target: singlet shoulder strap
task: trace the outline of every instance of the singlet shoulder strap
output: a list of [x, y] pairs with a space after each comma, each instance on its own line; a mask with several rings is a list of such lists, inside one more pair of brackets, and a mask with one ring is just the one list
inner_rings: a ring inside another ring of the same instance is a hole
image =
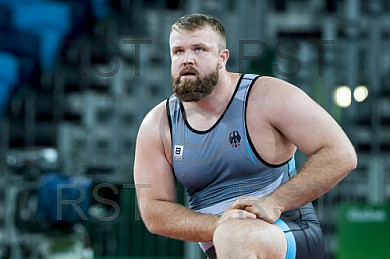
[[168, 122], [171, 138], [172, 141], [172, 123], [171, 119], [170, 104], [170, 100], [172, 96], [171, 96], [167, 98], [166, 101], [166, 110]]
[[252, 80], [257, 78], [260, 77], [258, 74], [244, 74], [243, 76], [243, 80], [244, 79]]
[[256, 74], [243, 74], [241, 78], [239, 84], [240, 84], [239, 87], [240, 89], [244, 90], [244, 97], [243, 95], [244, 100], [246, 100], [250, 90], [252, 86], [255, 82], [260, 76]]

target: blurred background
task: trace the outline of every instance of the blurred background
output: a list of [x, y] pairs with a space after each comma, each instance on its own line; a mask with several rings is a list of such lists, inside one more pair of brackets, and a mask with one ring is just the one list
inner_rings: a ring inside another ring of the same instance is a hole
[[[297, 85], [327, 110], [343, 127], [357, 150], [359, 161], [357, 169], [326, 195], [314, 202], [325, 235], [327, 258], [386, 258], [390, 249], [388, 245], [390, 181], [390, 1], [384, 0], [289, 0], [211, 0], [0, 0], [0, 258], [204, 258], [197, 244], [168, 239], [147, 233], [137, 209], [132, 172], [135, 139], [140, 122], [149, 110], [171, 94], [168, 38], [171, 24], [184, 14], [197, 12], [210, 14], [220, 19], [225, 26], [231, 57], [228, 63], [228, 70], [279, 77]], [[178, 200], [186, 204], [184, 190], [179, 185]], [[298, 152], [297, 162], [300, 167], [306, 158]]]

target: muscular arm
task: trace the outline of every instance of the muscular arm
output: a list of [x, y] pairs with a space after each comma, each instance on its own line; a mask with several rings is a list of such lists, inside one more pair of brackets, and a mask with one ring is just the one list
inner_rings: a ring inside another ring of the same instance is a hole
[[145, 118], [141, 126], [137, 137], [136, 150], [134, 169], [134, 181], [136, 185], [141, 184], [147, 184], [151, 188], [136, 188], [138, 202], [142, 218], [149, 231], [153, 233], [177, 239], [192, 241], [211, 241], [219, 218], [219, 216], [207, 215], [194, 212], [176, 203], [176, 185], [172, 169], [167, 157], [166, 149], [170, 148], [169, 126], [168, 125], [164, 102], [150, 112]]
[[[357, 160], [354, 148], [341, 128], [330, 115], [298, 88], [281, 80], [273, 78], [262, 78], [253, 94], [263, 94], [260, 98], [265, 101], [259, 107], [261, 115], [273, 130], [275, 134], [280, 134], [288, 142], [293, 144], [305, 154], [308, 158], [300, 172], [294, 177], [277, 189], [265, 199], [261, 200], [261, 206], [266, 215], [257, 215], [270, 222], [274, 222], [281, 212], [301, 206], [316, 199], [331, 189], [351, 171], [356, 167]], [[240, 206], [245, 205], [245, 201], [240, 201]], [[253, 212], [253, 207], [247, 210]], [[265, 89], [260, 90], [261, 86]], [[276, 210], [276, 214], [272, 213]]]

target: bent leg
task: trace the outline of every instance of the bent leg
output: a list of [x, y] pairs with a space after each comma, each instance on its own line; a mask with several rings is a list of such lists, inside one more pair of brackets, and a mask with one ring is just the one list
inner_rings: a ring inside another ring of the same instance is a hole
[[218, 259], [230, 258], [245, 259], [251, 258], [256, 259], [270, 258], [274, 259], [278, 258], [282, 259], [285, 258], [287, 247], [287, 242], [284, 234], [281, 228], [275, 224], [271, 224], [259, 219], [231, 219], [221, 224], [216, 230], [214, 234], [213, 241]]
[[294, 237], [296, 244], [296, 258], [305, 259], [309, 259], [314, 258], [318, 259], [325, 258], [325, 248], [324, 241], [320, 225], [319, 225], [315, 211], [313, 205], [309, 203], [297, 209], [295, 209], [282, 213], [281, 219], [287, 224], [290, 230]]

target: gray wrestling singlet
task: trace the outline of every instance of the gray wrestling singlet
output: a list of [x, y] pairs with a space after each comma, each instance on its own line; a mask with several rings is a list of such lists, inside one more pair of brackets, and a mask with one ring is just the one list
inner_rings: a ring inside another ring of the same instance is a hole
[[[173, 95], [167, 100], [167, 111], [172, 140], [172, 147], [173, 169], [176, 178], [186, 189], [189, 196], [191, 209], [195, 210], [201, 213], [221, 215], [227, 207], [240, 196], [252, 196], [263, 197], [271, 193], [281, 184], [296, 174], [294, 157], [284, 163], [277, 165], [271, 165], [264, 161], [255, 150], [246, 127], [246, 106], [251, 87], [259, 75], [247, 74], [241, 76], [233, 95], [224, 112], [216, 123], [206, 131], [198, 131], [190, 126], [185, 115], [195, 111], [185, 110], [177, 96]], [[286, 258], [323, 258], [323, 243], [321, 230], [318, 224], [315, 212], [311, 204], [307, 204], [301, 208], [284, 213], [281, 219], [274, 223], [279, 225], [285, 233], [288, 243], [288, 253]], [[212, 242], [202, 242], [200, 245], [209, 258], [215, 258], [215, 253]], [[305, 230], [314, 231], [308, 236], [299, 234]], [[306, 221], [315, 225], [307, 227]], [[301, 211], [307, 211], [306, 215], [302, 215]], [[316, 247], [311, 249], [310, 243]], [[298, 236], [303, 241], [297, 240]], [[290, 217], [284, 217], [285, 213]], [[306, 223], [300, 225], [301, 221]]]

